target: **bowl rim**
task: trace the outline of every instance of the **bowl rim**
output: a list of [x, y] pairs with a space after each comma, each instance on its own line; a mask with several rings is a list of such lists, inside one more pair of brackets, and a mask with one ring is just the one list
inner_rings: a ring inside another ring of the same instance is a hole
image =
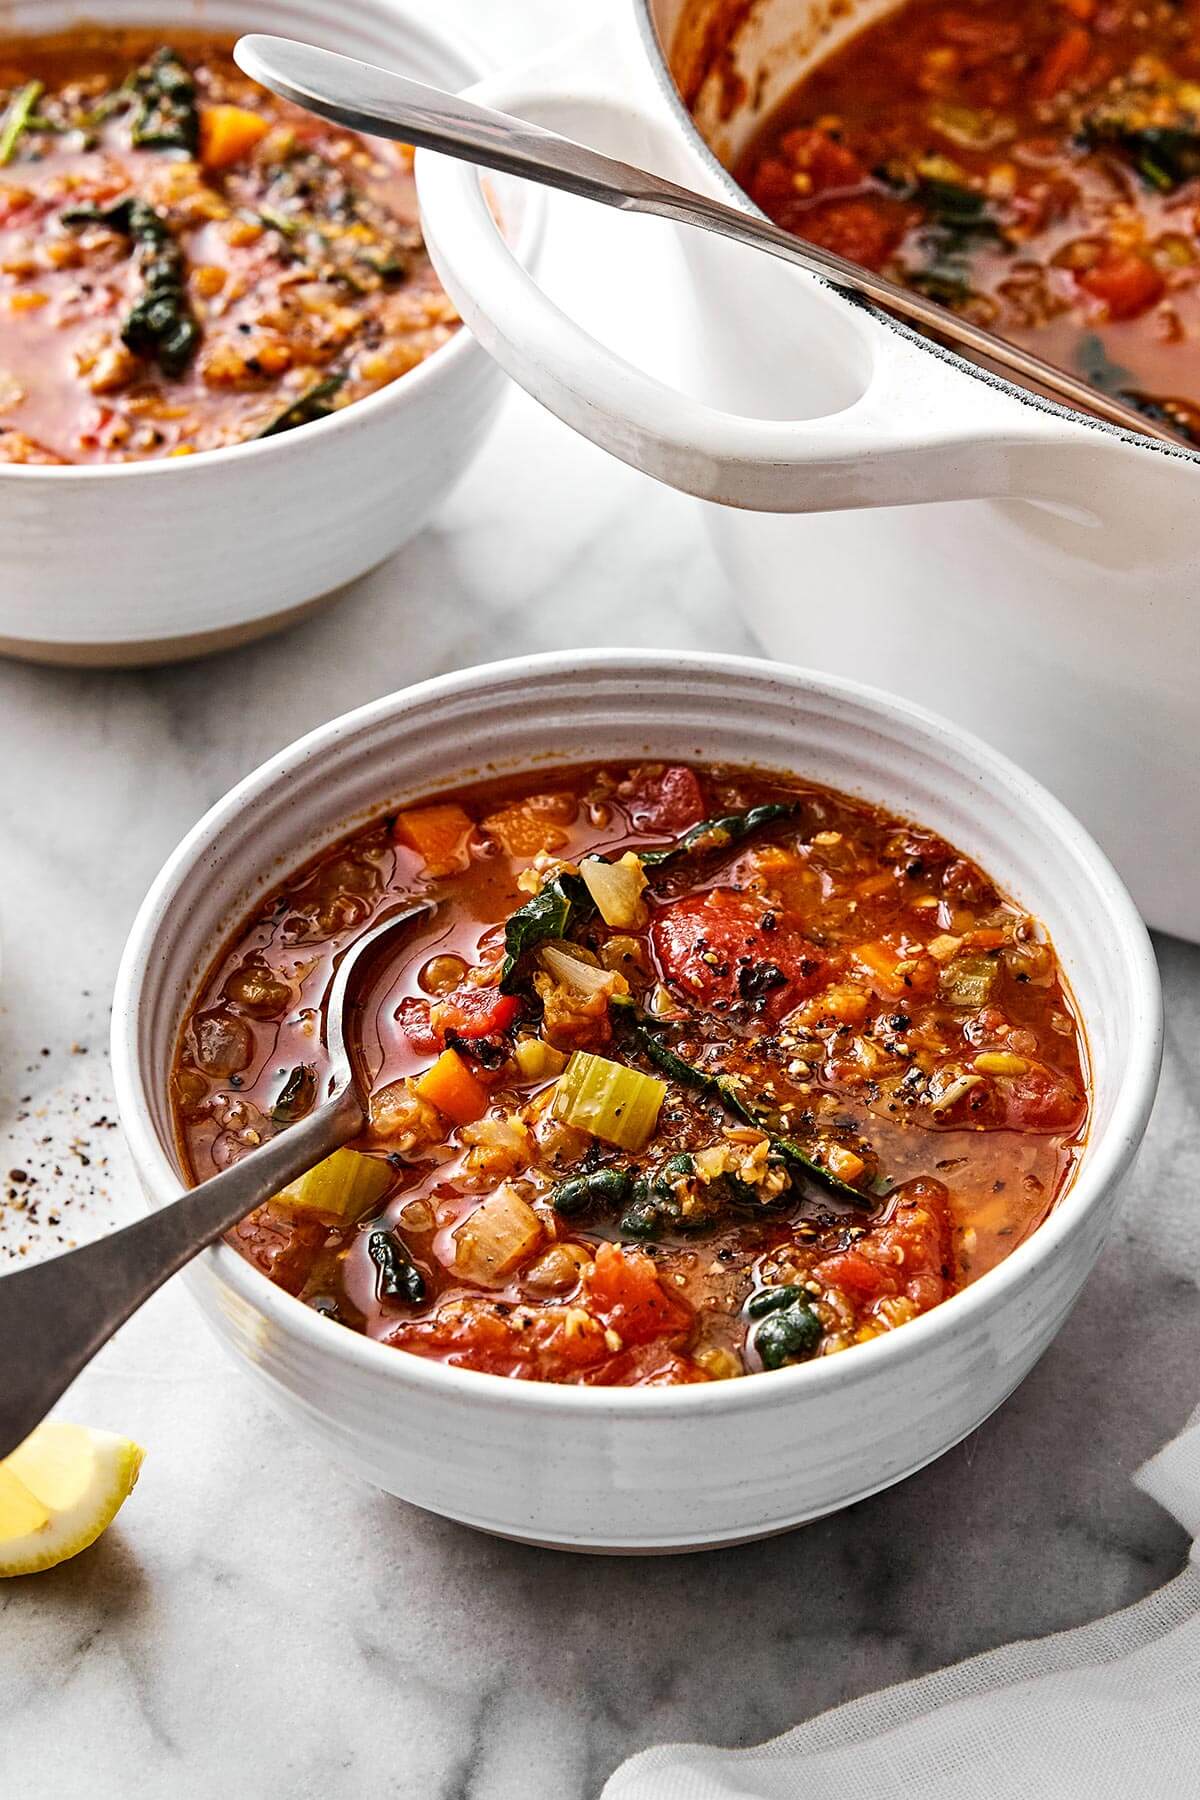
[[147, 1097], [154, 1083], [140, 1068], [137, 1039], [139, 991], [189, 875], [232, 819], [246, 811], [332, 742], [343, 744], [402, 708], [446, 699], [521, 675], [661, 670], [665, 674], [714, 674], [784, 682], [818, 698], [852, 703], [895, 724], [917, 727], [928, 744], [972, 770], [984, 793], [997, 784], [1032, 808], [1040, 832], [1068, 845], [1091, 879], [1112, 931], [1112, 959], [1124, 967], [1135, 1014], [1120, 1088], [1111, 1118], [1069, 1187], [1044, 1221], [1002, 1262], [919, 1318], [841, 1354], [746, 1379], [653, 1388], [607, 1388], [518, 1379], [457, 1367], [407, 1353], [328, 1320], [270, 1281], [228, 1245], [219, 1242], [196, 1259], [283, 1334], [363, 1375], [414, 1387], [452, 1404], [509, 1402], [569, 1414], [658, 1417], [768, 1406], [869, 1379], [876, 1367], [901, 1364], [946, 1342], [980, 1314], [991, 1311], [1055, 1255], [1122, 1176], [1141, 1142], [1156, 1092], [1162, 1047], [1162, 999], [1158, 969], [1149, 934], [1124, 884], [1098, 844], [1062, 803], [1010, 759], [936, 713], [870, 685], [770, 659], [709, 652], [639, 649], [551, 651], [499, 660], [425, 679], [339, 715], [305, 734], [244, 777], [207, 811], [166, 859], [134, 919], [117, 972], [112, 1011], [111, 1058], [119, 1116], [135, 1164], [152, 1206], [165, 1204], [185, 1191], [153, 1127]]
[[[435, 380], [481, 347], [461, 319], [454, 335], [407, 373], [322, 419], [312, 421], [269, 439], [251, 439], [182, 457], [162, 457], [124, 463], [15, 464], [0, 462], [0, 482], [92, 483], [132, 479], [195, 478], [197, 470], [217, 470], [233, 458], [244, 459], [296, 455], [296, 440], [306, 446], [317, 433], [330, 442], [385, 410], [403, 405], [406, 395], [416, 397]], [[385, 0], [382, 9], [399, 40], [418, 39], [434, 54], [462, 73], [461, 89], [472, 87], [491, 72], [491, 63], [468, 34], [439, 29], [413, 10], [407, 0]], [[512, 252], [526, 265], [536, 249], [543, 223], [544, 194], [525, 183], [520, 226], [511, 243]], [[2, 40], [35, 34], [9, 31], [0, 33]]]

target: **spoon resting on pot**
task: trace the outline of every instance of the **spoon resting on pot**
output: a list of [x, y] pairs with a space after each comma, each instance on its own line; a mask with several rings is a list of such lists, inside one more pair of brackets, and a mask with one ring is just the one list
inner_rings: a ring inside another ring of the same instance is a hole
[[1163, 423], [912, 290], [789, 233], [770, 222], [591, 149], [540, 126], [361, 61], [289, 39], [252, 33], [235, 45], [234, 58], [247, 75], [276, 94], [330, 120], [366, 134], [399, 140], [627, 211], [655, 215], [723, 236], [791, 262], [831, 283], [844, 294], [879, 304], [952, 345], [1000, 367], [1020, 385], [1043, 390], [1062, 402], [1141, 435], [1180, 446], [1187, 441]]
[[324, 1101], [309, 1114], [226, 1169], [145, 1218], [78, 1249], [0, 1277], [0, 1460], [18, 1447], [112, 1334], [169, 1278], [253, 1210], [364, 1130], [368, 1119], [367, 1081], [358, 1057], [361, 1017], [375, 987], [379, 966], [413, 924], [434, 910], [428, 902], [391, 911], [352, 945], [339, 960], [325, 1007], [325, 1046], [330, 1064]]

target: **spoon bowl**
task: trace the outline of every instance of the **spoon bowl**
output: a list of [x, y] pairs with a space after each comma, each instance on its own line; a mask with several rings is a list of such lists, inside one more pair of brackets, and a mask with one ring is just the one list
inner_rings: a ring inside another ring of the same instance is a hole
[[365, 1129], [368, 1116], [368, 1085], [355, 1053], [357, 1029], [381, 962], [415, 922], [433, 912], [432, 902], [392, 909], [340, 956], [324, 1008], [325, 1045], [330, 1065], [324, 1100], [306, 1116], [220, 1173], [143, 1219], [80, 1248], [0, 1278], [0, 1367], [6, 1372], [0, 1391], [0, 1460], [24, 1440], [105, 1342], [163, 1283], [248, 1214]]

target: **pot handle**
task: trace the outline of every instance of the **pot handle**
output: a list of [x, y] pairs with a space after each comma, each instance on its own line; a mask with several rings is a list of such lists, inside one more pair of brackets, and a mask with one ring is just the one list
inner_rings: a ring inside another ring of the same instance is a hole
[[[778, 512], [824, 511], [1039, 492], [1030, 461], [1071, 429], [1057, 411], [1022, 406], [981, 379], [972, 398], [963, 371], [910, 341], [907, 329], [858, 310], [871, 368], [864, 389], [851, 406], [823, 416], [792, 420], [754, 418], [714, 408], [646, 373], [592, 336], [547, 295], [513, 252], [497, 224], [478, 170], [423, 150], [415, 163], [426, 237], [437, 272], [473, 334], [508, 374], [557, 417], [617, 457], [667, 484], [704, 499], [741, 508]], [[575, 37], [533, 66], [489, 78], [468, 91], [475, 98], [653, 168], [655, 145], [675, 123], [655, 114], [656, 96], [642, 104], [626, 101], [632, 78], [610, 26]], [[811, 282], [817, 278], [780, 265], [779, 277]]]

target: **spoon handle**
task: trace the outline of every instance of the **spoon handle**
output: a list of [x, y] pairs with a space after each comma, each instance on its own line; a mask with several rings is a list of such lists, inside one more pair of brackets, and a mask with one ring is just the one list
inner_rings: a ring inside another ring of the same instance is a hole
[[1180, 435], [1135, 408], [912, 290], [780, 229], [772, 223], [579, 144], [545, 128], [366, 63], [288, 39], [254, 33], [239, 40], [234, 56], [247, 76], [309, 110], [360, 132], [400, 140], [628, 211], [654, 214], [764, 250], [827, 280], [844, 293], [876, 302], [931, 332], [1002, 367], [1020, 381], [1133, 432], [1179, 445]]
[[143, 1219], [80, 1248], [0, 1277], [0, 1459], [24, 1440], [104, 1343], [159, 1286], [252, 1210], [362, 1130], [363, 1112], [352, 1089], [347, 1088], [257, 1151]]

